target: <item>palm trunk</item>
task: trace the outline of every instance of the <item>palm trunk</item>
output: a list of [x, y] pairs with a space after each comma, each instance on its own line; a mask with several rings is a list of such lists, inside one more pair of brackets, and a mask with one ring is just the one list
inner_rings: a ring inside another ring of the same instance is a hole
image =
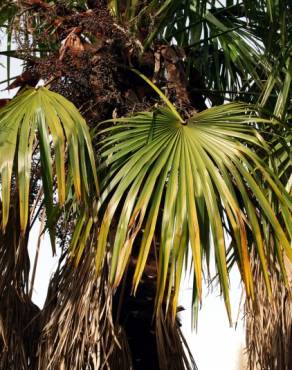
[[136, 295], [134, 297], [131, 293], [135, 263], [133, 258], [132, 258], [122, 284], [115, 296], [114, 305], [114, 310], [116, 322], [124, 328], [131, 352], [133, 364], [133, 369], [138, 370], [158, 369], [165, 370], [169, 369], [174, 370], [189, 370], [196, 369], [195, 363], [180, 330], [180, 325], [178, 319], [173, 323], [170, 313], [165, 314], [164, 309], [155, 314], [155, 300], [157, 285], [157, 272], [156, 261], [150, 258], [144, 273]]
[[[165, 66], [158, 71], [154, 64], [156, 51], [150, 51], [139, 57], [139, 41], [131, 38], [129, 30], [117, 26], [107, 9], [100, 1], [92, 13], [84, 14], [79, 20], [79, 25], [89, 32], [99, 34], [96, 44], [75, 50], [68, 50], [60, 57], [66, 70], [66, 76], [73, 84], [68, 85], [67, 80], [58, 80], [52, 83], [51, 88], [72, 100], [79, 107], [90, 125], [95, 125], [96, 122], [143, 109], [154, 104], [157, 99], [153, 90], [142, 80], [126, 68], [120, 68], [121, 64], [135, 67], [151, 79], [158, 79], [160, 75], [164, 75], [164, 67], [167, 74], [168, 93], [187, 112], [193, 110], [187, 90], [182, 61], [183, 55], [179, 55], [179, 49], [159, 45], [160, 63]], [[170, 315], [161, 313], [155, 320], [154, 304], [156, 291], [156, 261], [148, 261], [148, 268], [152, 268], [154, 274], [145, 274], [135, 297], [131, 294], [134, 266], [130, 263], [124, 282], [114, 297], [113, 306], [112, 349], [106, 346], [103, 350], [111, 353], [105, 364], [112, 369], [128, 370], [130, 367], [136, 370], [151, 369], [173, 370], [194, 369], [195, 365], [191, 355], [187, 353], [177, 320], [173, 325]], [[59, 329], [59, 317], [64, 315], [65, 305], [58, 313], [53, 312], [45, 314], [46, 328], [48, 324], [54, 326], [54, 331], [43, 341], [47, 344], [51, 336], [54, 340]], [[83, 299], [86, 289], [83, 285], [74, 286], [74, 291], [78, 292], [79, 300]], [[76, 336], [80, 336], [83, 329], [64, 322], [64, 331], [67, 326], [74, 328]], [[40, 64], [37, 71], [44, 79], [48, 79], [47, 71]], [[65, 369], [79, 369], [72, 362], [65, 360]], [[72, 278], [72, 272], [71, 277], [67, 278], [56, 275], [55, 280], [58, 284], [63, 279], [69, 282]], [[87, 301], [94, 306], [98, 304], [92, 296]], [[60, 63], [56, 58], [50, 62], [57, 68]], [[84, 343], [83, 346], [88, 346], [88, 351], [92, 351], [92, 343]], [[107, 310], [107, 320], [111, 316], [109, 303]], [[63, 352], [64, 358], [68, 350], [64, 346]], [[90, 289], [103, 289], [100, 285]], [[74, 301], [73, 308], [81, 304]], [[72, 318], [77, 315], [71, 310]], [[122, 348], [115, 344], [118, 340]], [[88, 316], [95, 311], [88, 311]], [[76, 351], [81, 344], [76, 344]], [[64, 294], [66, 289], [66, 283], [64, 283]], [[76, 21], [72, 19], [72, 27]], [[95, 260], [92, 254], [91, 261]], [[85, 305], [81, 310], [86, 310]], [[48, 353], [48, 359], [52, 355]]]
[[[31, 302], [28, 292], [29, 263], [27, 253], [27, 238], [22, 237], [11, 219], [10, 227], [14, 229], [1, 236], [0, 245], [3, 271], [11, 273], [11, 278], [6, 274], [2, 280], [5, 284], [1, 289], [0, 326], [2, 333], [1, 354], [1, 368], [16, 370], [52, 370], [59, 369], [70, 370], [110, 368], [119, 370], [170, 369], [176, 370], [195, 369], [194, 361], [186, 349], [178, 321], [173, 323], [169, 314], [161, 312], [155, 318], [154, 303], [156, 291], [156, 262], [149, 261], [149, 266], [154, 263], [154, 275], [145, 273], [136, 297], [131, 296], [133, 268], [130, 264], [127, 276], [112, 301], [113, 293], [107, 279], [107, 263], [105, 263], [102, 275], [96, 280], [95, 261], [96, 229], [81, 258], [81, 262], [76, 269], [72, 264], [65, 249], [58, 268], [51, 280], [44, 309], [40, 311]], [[62, 16], [57, 32], [63, 45], [58, 53], [29, 64], [29, 73], [47, 81], [51, 81], [51, 89], [62, 94], [78, 107], [91, 127], [100, 121], [143, 109], [154, 104], [157, 99], [154, 92], [145, 82], [121, 65], [137, 68], [151, 79], [157, 80], [166, 73], [168, 94], [187, 112], [194, 111], [187, 89], [182, 60], [179, 50], [166, 45], [139, 56], [139, 40], [134, 40], [128, 30], [116, 24], [103, 1], [97, 1], [93, 11], [80, 14], [57, 10]], [[93, 35], [97, 41], [90, 44], [81, 41], [80, 29]], [[65, 230], [59, 229], [59, 238], [67, 239], [71, 231], [70, 227]], [[155, 67], [155, 53], [159, 53], [161, 69]], [[74, 48], [71, 43], [74, 37]]]
[[26, 370], [31, 369], [35, 361], [37, 344], [39, 335], [39, 322], [38, 318], [40, 312], [37, 306], [33, 304], [28, 293], [29, 285], [28, 277], [29, 275], [29, 258], [27, 249], [28, 235], [22, 235], [19, 228], [17, 204], [11, 207], [9, 219], [5, 232], [0, 231], [0, 267], [1, 271], [0, 282], [0, 295], [1, 299], [0, 304], [0, 368], [5, 369], [16, 370], [21, 369]]
[[[248, 370], [254, 370], [258, 369], [265, 370], [288, 370], [292, 369], [292, 299], [291, 295], [292, 281], [292, 271], [290, 262], [285, 263], [288, 276], [288, 286], [285, 287], [281, 278], [280, 271], [274, 267], [270, 269], [272, 285], [272, 295], [269, 299], [264, 280], [260, 269], [259, 262], [253, 259], [253, 270], [256, 283], [255, 286], [255, 293], [257, 297], [257, 301], [253, 303], [251, 300], [246, 300], [245, 306], [246, 324], [246, 341], [248, 357]], [[270, 266], [276, 266], [275, 262]]]

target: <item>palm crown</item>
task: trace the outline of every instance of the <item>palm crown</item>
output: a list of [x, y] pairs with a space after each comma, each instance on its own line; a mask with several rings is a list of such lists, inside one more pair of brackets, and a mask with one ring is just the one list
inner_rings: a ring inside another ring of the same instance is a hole
[[[63, 366], [67, 369], [98, 368], [106, 365], [112, 368], [129, 368], [131, 361], [136, 369], [135, 349], [123, 314], [139, 301], [129, 298], [133, 293], [139, 299], [145, 294], [149, 296], [149, 315], [155, 317], [155, 330], [159, 367], [170, 367], [166, 348], [175, 348], [179, 354], [174, 369], [191, 368], [196, 365], [183, 352], [182, 338], [176, 319], [180, 283], [188, 260], [192, 259], [194, 315], [202, 298], [202, 279], [204, 262], [209, 272], [210, 259], [214, 252], [217, 274], [230, 322], [229, 271], [235, 263], [240, 271], [247, 297], [256, 301], [259, 289], [254, 264], [258, 263], [268, 299], [273, 297], [273, 270], [277, 271], [277, 281], [288, 287], [286, 266], [292, 261], [291, 184], [291, 38], [290, 5], [284, 1], [233, 2], [183, 1], [152, 1], [3, 2], [0, 23], [6, 30], [9, 45], [12, 37], [17, 36], [18, 49], [3, 52], [8, 58], [15, 56], [25, 61], [25, 73], [13, 82], [24, 90], [0, 110], [1, 238], [3, 276], [0, 288], [5, 297], [3, 307], [11, 300], [10, 285], [15, 285], [19, 295], [27, 302], [27, 292], [18, 283], [28, 286], [28, 277], [19, 276], [28, 269], [27, 261], [8, 269], [18, 253], [27, 254], [28, 237], [32, 222], [41, 213], [46, 214], [46, 227], [49, 231], [54, 252], [56, 235], [62, 254], [59, 267], [52, 281], [45, 308], [40, 314], [44, 323], [33, 350], [23, 349], [21, 366], [31, 361], [36, 368]], [[16, 255], [6, 255], [13, 223], [17, 224], [15, 241]], [[9, 329], [9, 317], [0, 312], [5, 329], [1, 351], [8, 339], [15, 340]], [[59, 325], [70, 338], [70, 326], [74, 327], [71, 342], [60, 338]], [[118, 357], [120, 341], [123, 353], [128, 352], [127, 337], [133, 357]], [[45, 80], [47, 87], [26, 87], [41, 79]], [[83, 323], [76, 325], [76, 310], [82, 313]], [[3, 358], [3, 366], [11, 366], [10, 354]], [[78, 359], [73, 358], [70, 347], [79, 352]], [[94, 360], [94, 355], [101, 347], [104, 353]], [[12, 269], [20, 272], [18, 279], [13, 277]], [[7, 63], [7, 80], [11, 76]]]

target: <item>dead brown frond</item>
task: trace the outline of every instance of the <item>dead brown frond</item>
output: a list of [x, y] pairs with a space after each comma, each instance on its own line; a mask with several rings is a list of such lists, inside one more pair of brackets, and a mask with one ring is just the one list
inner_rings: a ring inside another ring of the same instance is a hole
[[[93, 238], [85, 250], [78, 267], [74, 267], [72, 261], [67, 255], [63, 264], [55, 273], [51, 282], [48, 295], [42, 315], [42, 330], [39, 342], [37, 355], [38, 361], [37, 370], [43, 370], [68, 369], [72, 370], [89, 369], [93, 370], [102, 369], [115, 369], [110, 364], [115, 355], [116, 350], [121, 363], [127, 362], [129, 356], [123, 355], [124, 345], [119, 343], [123, 336], [120, 328], [115, 328], [112, 319], [112, 293], [107, 278], [107, 265], [97, 279], [95, 267], [95, 242]], [[124, 367], [120, 366], [119, 369], [129, 369], [129, 362]]]
[[106, 368], [106, 364], [110, 370], [128, 370], [133, 369], [131, 353], [126, 333], [122, 326], [117, 325], [115, 331], [115, 336], [118, 342], [118, 345], [115, 345], [112, 352], [111, 352], [109, 357], [107, 363], [104, 362], [104, 366], [101, 368]]
[[19, 370], [26, 370], [32, 368], [35, 360], [35, 353], [39, 330], [38, 323], [35, 319], [39, 313], [39, 309], [30, 299], [28, 292], [29, 259], [27, 249], [27, 244], [28, 240], [27, 235], [21, 235], [18, 219], [18, 212], [15, 204], [11, 209], [8, 223], [6, 228], [6, 232], [0, 231], [0, 337], [0, 369]]
[[194, 360], [187, 343], [180, 329], [180, 325], [177, 319], [174, 323], [170, 314], [166, 315], [161, 311], [156, 315], [156, 335], [157, 349], [160, 368], [162, 370], [198, 370]]
[[284, 283], [281, 279], [280, 271], [275, 262], [270, 265], [270, 277], [272, 288], [272, 295], [269, 299], [258, 260], [252, 257], [254, 280], [256, 281], [255, 288], [255, 295], [258, 299], [254, 302], [247, 298], [245, 305], [246, 323], [246, 340], [248, 359], [248, 369], [253, 370], [257, 369], [264, 370], [290, 370], [292, 367], [292, 298], [291, 294], [292, 270], [290, 264], [287, 263], [286, 267], [288, 275], [289, 287], [285, 287]]

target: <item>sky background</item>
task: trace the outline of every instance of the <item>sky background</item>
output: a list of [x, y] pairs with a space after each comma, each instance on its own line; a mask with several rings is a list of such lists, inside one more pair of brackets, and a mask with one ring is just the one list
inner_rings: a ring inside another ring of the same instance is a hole
[[[190, 348], [198, 366], [199, 370], [239, 370], [238, 365], [241, 352], [244, 346], [244, 331], [243, 326], [242, 313], [238, 314], [238, 310], [241, 294], [240, 280], [238, 271], [234, 269], [230, 274], [231, 288], [231, 300], [233, 319], [234, 324], [238, 317], [237, 327], [230, 328], [223, 300], [219, 295], [218, 288], [211, 291], [204, 284], [203, 303], [202, 309], [199, 312], [198, 331], [194, 332], [191, 327], [191, 299], [192, 292], [190, 283], [186, 278], [183, 284], [181, 295], [180, 304], [186, 309], [180, 313], [183, 332], [187, 338]], [[48, 236], [45, 235], [41, 245], [33, 295], [33, 299], [36, 304], [41, 307], [45, 299], [50, 276], [53, 272], [57, 264], [57, 257], [52, 258], [52, 254]], [[29, 251], [32, 262], [34, 259], [40, 223], [36, 222], [31, 233], [29, 243]], [[6, 57], [0, 55], [0, 82], [7, 80], [7, 71], [5, 67], [7, 63]], [[16, 76], [21, 73], [22, 68], [19, 60], [11, 58], [11, 76]], [[17, 90], [6, 91], [7, 83], [1, 83], [0, 88], [0, 99], [9, 97], [11, 99]], [[0, 38], [1, 42], [0, 46], [1, 50], [5, 50], [6, 44], [5, 35], [0, 33]]]

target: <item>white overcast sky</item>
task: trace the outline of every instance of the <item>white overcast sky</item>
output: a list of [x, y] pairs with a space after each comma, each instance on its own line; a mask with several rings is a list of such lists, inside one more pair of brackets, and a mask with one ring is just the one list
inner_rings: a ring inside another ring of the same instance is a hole
[[[186, 308], [180, 315], [183, 326], [183, 331], [187, 339], [192, 352], [198, 366], [199, 370], [239, 370], [238, 365], [239, 354], [244, 346], [244, 333], [243, 326], [242, 315], [240, 313], [236, 331], [234, 327], [230, 328], [228, 322], [223, 300], [219, 295], [218, 290], [208, 293], [208, 289], [204, 285], [203, 307], [199, 312], [198, 333], [193, 332], [191, 328], [191, 312], [190, 307], [192, 290], [186, 279], [182, 291], [180, 304]], [[49, 278], [55, 267], [57, 262], [57, 258], [52, 258], [51, 250], [49, 240], [46, 235], [41, 245], [39, 260], [33, 297], [34, 302], [40, 306], [43, 304], [46, 294]], [[238, 271], [234, 270], [230, 274], [231, 286], [231, 300], [233, 312], [233, 321], [237, 320], [238, 310], [238, 306], [241, 294], [239, 275]], [[33, 261], [37, 240], [39, 226], [37, 222], [31, 233], [29, 246], [30, 254]], [[16, 59], [11, 59], [11, 76], [15, 76], [21, 73], [21, 62]], [[13, 97], [15, 90], [6, 91], [7, 84], [0, 84], [0, 98]], [[0, 64], [0, 82], [7, 78], [6, 68], [3, 68]], [[0, 35], [1, 42], [0, 46], [1, 50], [5, 50], [6, 41], [3, 32]], [[0, 63], [6, 66], [6, 57], [0, 56]]]

